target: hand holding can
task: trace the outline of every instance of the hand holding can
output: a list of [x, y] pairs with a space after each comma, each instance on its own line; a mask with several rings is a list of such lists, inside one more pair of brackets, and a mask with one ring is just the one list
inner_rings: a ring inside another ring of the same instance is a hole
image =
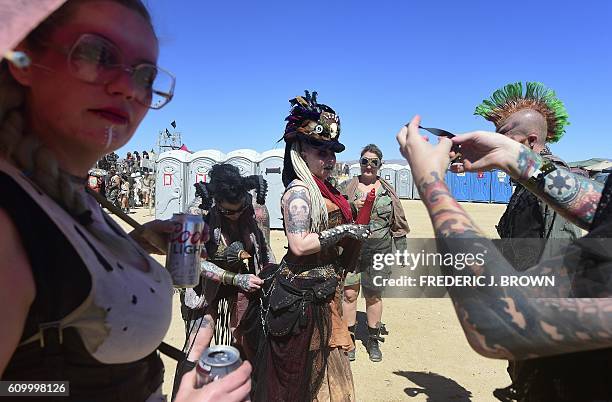
[[252, 368], [248, 361], [244, 361], [241, 366], [229, 375], [218, 381], [215, 381], [201, 388], [195, 388], [194, 385], [196, 381], [196, 369], [192, 370], [184, 375], [174, 402], [213, 402], [217, 401], [232, 402], [243, 402], [249, 400], [249, 394], [251, 390], [251, 381], [250, 377]]
[[208, 237], [208, 231], [201, 215], [181, 214], [174, 214], [172, 220], [175, 226], [173, 231], [170, 235], [170, 241], [166, 258], [166, 267], [170, 272], [175, 287], [184, 288], [191, 288], [197, 286], [199, 282], [201, 256], [205, 241]]
[[221, 345], [217, 346], [212, 346], [205, 350], [200, 358], [196, 367], [196, 388], [200, 388], [209, 383], [221, 379], [241, 366], [242, 362], [239, 352], [236, 348], [230, 346]]

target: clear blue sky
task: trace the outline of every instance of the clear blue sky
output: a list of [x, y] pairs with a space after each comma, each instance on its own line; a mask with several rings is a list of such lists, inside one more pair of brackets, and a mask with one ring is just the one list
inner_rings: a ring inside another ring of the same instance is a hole
[[342, 125], [341, 140], [348, 149], [337, 156], [339, 160], [357, 159], [360, 147], [370, 142], [378, 143], [388, 160], [401, 157], [394, 137], [399, 127], [417, 113], [421, 114], [424, 125], [460, 132], [476, 129], [491, 129], [492, 125], [473, 113], [474, 107], [499, 87], [507, 83], [522, 80], [540, 81], [554, 89], [569, 111], [571, 124], [561, 142], [551, 149], [568, 161], [596, 157], [612, 157], [610, 118], [612, 112], [612, 2], [607, 0], [572, 2], [548, 1], [383, 1], [252, 1], [148, 0], [161, 45], [160, 65], [178, 76], [175, 99], [161, 111], [150, 111], [133, 138], [119, 153], [153, 148], [158, 132], [175, 120], [186, 144], [192, 150], [212, 148], [226, 152], [239, 148], [253, 148], [259, 152], [281, 146], [275, 142], [281, 137], [289, 107], [288, 100], [310, 88], [319, 91], [319, 101], [330, 105], [340, 114]]

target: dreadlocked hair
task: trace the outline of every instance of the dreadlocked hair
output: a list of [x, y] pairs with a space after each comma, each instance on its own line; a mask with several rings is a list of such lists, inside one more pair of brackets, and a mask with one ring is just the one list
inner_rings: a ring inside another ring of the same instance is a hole
[[570, 124], [568, 119], [569, 117], [566, 109], [564, 105], [556, 96], [554, 91], [545, 87], [541, 82], [526, 82], [526, 89], [523, 95], [523, 84], [520, 82], [515, 82], [495, 91], [490, 99], [483, 100], [481, 104], [476, 107], [474, 114], [482, 116], [487, 120], [497, 124], [505, 119], [512, 114], [520, 110], [529, 109], [535, 110], [545, 118], [547, 123], [547, 131], [546, 142], [553, 143], [559, 141], [565, 132], [565, 126]]
[[[118, 242], [116, 238], [92, 225], [91, 211], [88, 206], [84, 183], [75, 181], [71, 175], [61, 170], [55, 155], [38, 140], [35, 135], [25, 132], [25, 109], [26, 89], [15, 80], [9, 70], [8, 63], [5, 59], [0, 64], [0, 156], [19, 168], [49, 196], [100, 240], [117, 252], [122, 254], [128, 247], [129, 242]], [[28, 35], [24, 43], [33, 50], [40, 49], [38, 38], [46, 38], [56, 28], [70, 18], [77, 5], [91, 0], [69, 0]], [[150, 15], [140, 0], [111, 0], [139, 13], [151, 25]]]
[[233, 204], [241, 202], [244, 198], [249, 189], [246, 188], [244, 179], [240, 174], [239, 169], [233, 165], [225, 163], [226, 164], [217, 164], [212, 167], [209, 173], [210, 181], [207, 185], [207, 189], [215, 200], [219, 202], [228, 202]]
[[244, 178], [243, 181], [246, 191], [255, 190], [256, 196], [256, 202], [261, 205], [265, 204], [268, 188], [267, 181], [260, 175], [252, 175]]

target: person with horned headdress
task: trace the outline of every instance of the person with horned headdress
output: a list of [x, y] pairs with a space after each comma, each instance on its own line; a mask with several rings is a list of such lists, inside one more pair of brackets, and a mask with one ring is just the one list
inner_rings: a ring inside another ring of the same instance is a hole
[[230, 164], [217, 164], [210, 169], [208, 183], [201, 182], [196, 184], [197, 196], [188, 209], [190, 213], [206, 213], [204, 217], [209, 229], [209, 240], [205, 243], [208, 259], [202, 261], [202, 275], [199, 285], [192, 289], [188, 287], [181, 295], [181, 312], [186, 324], [186, 360], [177, 365], [177, 374], [174, 384], [179, 384], [180, 379], [185, 372], [192, 370], [199, 357], [209, 345], [214, 335], [216, 344], [235, 344], [232, 333], [237, 326], [248, 304], [248, 301], [260, 287], [263, 282], [257, 275], [265, 265], [275, 262], [275, 258], [256, 219], [253, 198], [250, 191], [255, 190], [257, 204], [264, 205], [267, 192], [267, 184], [261, 175], [241, 176], [238, 168]]
[[[558, 142], [565, 133], [565, 126], [569, 124], [567, 111], [554, 92], [538, 82], [526, 82], [524, 92], [522, 82], [515, 82], [495, 91], [489, 100], [485, 100], [476, 107], [475, 113], [494, 123], [497, 132], [527, 147], [558, 166], [569, 169], [568, 165], [560, 158], [551, 153], [547, 144]], [[518, 271], [522, 271], [538, 263], [542, 257], [553, 255], [559, 249], [581, 236], [581, 230], [522, 185], [516, 182], [516, 187], [510, 199], [506, 209], [497, 226], [498, 233], [501, 239], [500, 250]], [[508, 368], [511, 379], [516, 383], [522, 382], [523, 378], [529, 375], [529, 364], [511, 361]], [[512, 385], [506, 389], [497, 391], [500, 395], [514, 392], [517, 385]]]
[[264, 269], [260, 275], [264, 281], [261, 300], [250, 305], [239, 329], [245, 339], [245, 351], [254, 365], [252, 397], [254, 401], [351, 401], [355, 399], [352, 375], [347, 353], [353, 346], [346, 324], [342, 321], [341, 290], [345, 271], [355, 269], [348, 265], [352, 245], [365, 239], [369, 234], [369, 226], [354, 224], [352, 210], [346, 199], [327, 181], [335, 165], [335, 153], [343, 151], [345, 147], [339, 142], [340, 122], [338, 115], [331, 107], [317, 102], [317, 93], [305, 91], [305, 97], [299, 96], [290, 100], [291, 108], [283, 138], [286, 142], [283, 175], [283, 182], [286, 187], [281, 203], [288, 244], [288, 251], [279, 265]]

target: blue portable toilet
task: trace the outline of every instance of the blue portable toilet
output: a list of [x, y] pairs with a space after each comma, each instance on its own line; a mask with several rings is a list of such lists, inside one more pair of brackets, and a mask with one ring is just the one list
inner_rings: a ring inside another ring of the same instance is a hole
[[465, 172], [461, 173], [454, 173], [447, 170], [446, 177], [446, 182], [453, 197], [458, 201], [470, 201], [471, 199], [470, 179], [469, 177], [470, 173]]
[[471, 200], [474, 202], [482, 202], [489, 203], [491, 199], [491, 172], [471, 172], [469, 175], [469, 184], [471, 192]]
[[493, 170], [491, 173], [491, 202], [498, 203], [508, 203], [512, 194], [513, 190], [509, 175], [505, 172], [498, 170]]

